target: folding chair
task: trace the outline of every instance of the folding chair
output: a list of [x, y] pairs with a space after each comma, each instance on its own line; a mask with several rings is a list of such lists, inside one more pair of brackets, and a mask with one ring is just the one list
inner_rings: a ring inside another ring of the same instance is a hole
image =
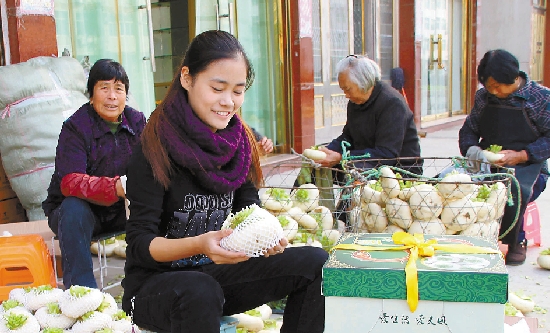
[[[110, 238], [118, 236], [125, 233], [125, 231], [114, 231], [100, 234], [92, 237], [92, 242], [97, 242], [98, 246], [97, 259], [98, 257], [98, 267], [94, 268], [93, 272], [99, 271], [99, 282], [98, 286], [101, 291], [107, 290], [120, 285], [121, 281], [116, 282], [105, 286], [105, 278], [108, 273], [108, 268], [119, 269], [124, 269], [124, 267], [118, 266], [113, 266], [108, 264], [107, 256], [105, 246], [105, 241]], [[54, 267], [58, 285], [63, 285], [62, 278], [57, 278], [58, 275], [57, 270], [56, 256], [54, 254]], [[52, 248], [55, 249], [55, 240], [57, 240], [57, 235], [52, 238]]]

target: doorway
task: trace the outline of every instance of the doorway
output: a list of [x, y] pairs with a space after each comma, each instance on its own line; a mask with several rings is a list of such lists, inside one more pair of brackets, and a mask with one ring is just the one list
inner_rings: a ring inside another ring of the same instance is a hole
[[420, 69], [421, 85], [420, 89], [421, 121], [427, 121], [450, 117], [454, 115], [465, 113], [465, 50], [463, 50], [465, 35], [463, 31], [464, 21], [463, 9], [465, 0], [425, 0], [416, 2], [416, 14], [417, 18], [415, 30], [420, 38], [421, 51], [420, 62]]

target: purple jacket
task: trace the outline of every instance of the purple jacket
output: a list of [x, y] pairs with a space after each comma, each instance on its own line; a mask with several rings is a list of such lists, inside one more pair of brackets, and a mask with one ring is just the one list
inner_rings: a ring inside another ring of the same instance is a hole
[[[139, 139], [146, 122], [144, 114], [126, 105], [122, 115], [122, 121], [114, 135], [107, 124], [96, 112], [90, 104], [86, 103], [64, 122], [60, 134], [56, 150], [55, 167], [48, 190], [48, 195], [42, 206], [46, 216], [60, 205], [64, 198], [60, 186], [62, 178], [69, 173], [80, 173], [95, 176], [115, 177], [126, 174], [128, 164], [134, 147], [139, 143]], [[108, 207], [92, 205], [95, 212], [107, 216], [114, 215], [124, 208], [124, 202], [120, 201], [113, 205]]]

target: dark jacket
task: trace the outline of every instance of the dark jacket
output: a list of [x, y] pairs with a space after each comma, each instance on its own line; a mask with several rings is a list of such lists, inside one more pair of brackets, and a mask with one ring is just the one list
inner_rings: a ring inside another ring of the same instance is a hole
[[127, 179], [128, 197], [131, 203], [131, 214], [126, 226], [127, 254], [125, 268], [125, 277], [122, 283], [124, 290], [124, 298], [123, 305], [127, 312], [131, 297], [136, 294], [140, 287], [151, 275], [166, 271], [177, 270], [213, 263], [204, 253], [171, 262], [158, 262], [153, 259], [149, 250], [150, 243], [155, 237], [178, 238], [191, 237], [215, 230], [220, 230], [222, 225], [226, 218], [231, 212], [235, 213], [252, 203], [260, 204], [258, 191], [250, 181], [246, 182], [238, 189], [229, 193], [215, 194], [203, 187], [200, 182], [188, 169], [180, 167], [172, 178], [168, 191], [154, 178], [151, 167], [139, 146], [132, 157]]
[[[55, 168], [48, 190], [48, 195], [42, 206], [47, 216], [60, 205], [64, 198], [60, 188], [63, 177], [71, 173], [86, 174], [92, 176], [116, 177], [126, 174], [127, 168], [134, 146], [139, 143], [139, 138], [146, 122], [144, 114], [126, 105], [122, 114], [121, 123], [114, 135], [108, 125], [97, 113], [90, 104], [86, 103], [64, 122], [59, 137], [58, 145], [56, 149]], [[92, 205], [93, 212], [107, 216], [114, 216], [124, 209], [124, 201], [120, 200], [110, 207]]]
[[360, 156], [369, 153], [371, 158], [376, 159], [403, 157], [420, 157], [420, 144], [412, 113], [401, 94], [391, 86], [379, 80], [375, 86], [370, 97], [365, 103], [360, 105], [349, 102], [347, 108], [347, 121], [340, 136], [332, 141], [326, 148], [337, 152], [342, 153], [342, 141], [347, 141], [351, 146], [347, 148], [351, 156]]

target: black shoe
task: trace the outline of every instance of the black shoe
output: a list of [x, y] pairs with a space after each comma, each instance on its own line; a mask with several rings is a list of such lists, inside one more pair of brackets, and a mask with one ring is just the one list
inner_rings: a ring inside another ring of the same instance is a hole
[[524, 264], [526, 258], [527, 246], [527, 242], [525, 239], [522, 243], [510, 244], [508, 247], [508, 251], [505, 257], [505, 265], [515, 266]]

